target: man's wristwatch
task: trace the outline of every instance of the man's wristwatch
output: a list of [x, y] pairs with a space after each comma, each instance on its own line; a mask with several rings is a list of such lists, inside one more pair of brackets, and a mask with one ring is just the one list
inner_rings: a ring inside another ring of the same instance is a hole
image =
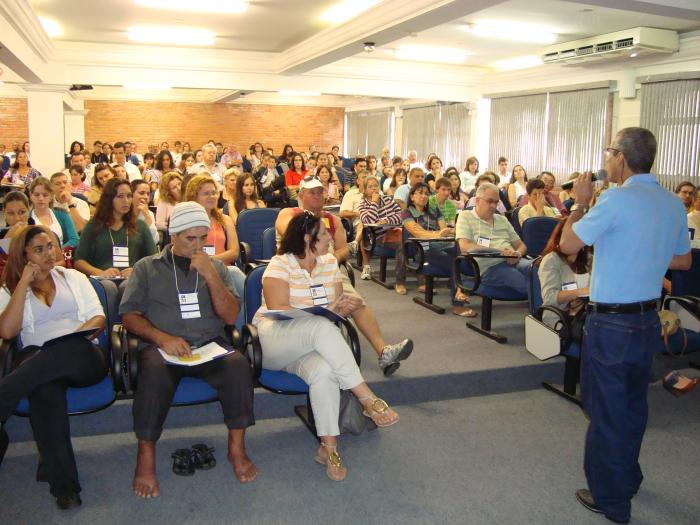
[[570, 212], [575, 212], [573, 211], [581, 210], [584, 214], [588, 211], [588, 207], [584, 206], [580, 204], [573, 204], [570, 209]]

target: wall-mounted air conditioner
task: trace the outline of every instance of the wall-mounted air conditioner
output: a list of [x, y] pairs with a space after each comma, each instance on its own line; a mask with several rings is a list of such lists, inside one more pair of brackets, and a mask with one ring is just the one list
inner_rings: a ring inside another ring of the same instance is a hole
[[553, 45], [546, 48], [541, 56], [544, 63], [556, 63], [564, 65], [583, 65], [587, 63], [616, 58], [632, 58], [653, 53], [669, 53], [679, 50], [679, 37], [675, 31], [643, 27], [637, 27], [631, 29], [570, 42]]

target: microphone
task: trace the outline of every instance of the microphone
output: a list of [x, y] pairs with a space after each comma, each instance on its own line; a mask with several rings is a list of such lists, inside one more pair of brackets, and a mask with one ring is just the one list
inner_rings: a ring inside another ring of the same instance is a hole
[[[607, 179], [608, 175], [607, 171], [605, 169], [601, 169], [592, 175], [592, 181], [603, 181]], [[576, 180], [572, 180], [562, 184], [561, 187], [564, 190], [570, 190], [573, 186]]]

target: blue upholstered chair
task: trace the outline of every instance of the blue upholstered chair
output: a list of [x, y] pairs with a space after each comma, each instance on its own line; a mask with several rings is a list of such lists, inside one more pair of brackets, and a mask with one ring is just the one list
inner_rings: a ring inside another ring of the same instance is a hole
[[240, 255], [241, 267], [244, 268], [249, 263], [258, 260], [264, 259], [262, 254], [263, 250], [262, 242], [263, 234], [266, 229], [274, 226], [280, 210], [275, 208], [244, 209], [238, 216], [236, 224], [237, 235], [240, 245]]
[[[691, 249], [692, 262], [691, 267], [688, 271], [674, 270], [671, 271], [672, 295], [665, 298], [663, 308], [672, 310], [677, 313], [683, 327], [696, 332], [700, 332], [700, 249]], [[696, 368], [700, 368], [700, 363], [691, 361], [690, 366]]]
[[379, 229], [366, 226], [363, 226], [362, 237], [364, 245], [368, 253], [369, 258], [375, 257], [379, 257], [380, 261], [380, 269], [379, 278], [372, 275], [370, 280], [390, 290], [394, 287], [386, 283], [387, 262], [389, 258], [396, 258], [396, 249], [389, 247], [377, 243], [377, 233]]
[[511, 223], [515, 231], [522, 240], [523, 232], [518, 217], [521, 206], [516, 206], [512, 211], [511, 219]]
[[[296, 375], [283, 371], [270, 370], [263, 368], [262, 364], [264, 351], [261, 347], [256, 328], [251, 322], [262, 302], [262, 277], [267, 265], [261, 265], [253, 268], [247, 274], [245, 283], [244, 302], [244, 312], [246, 324], [242, 331], [242, 348], [252, 360], [253, 374], [259, 385], [267, 390], [278, 394], [289, 395], [306, 395], [306, 404], [295, 406], [294, 411], [311, 433], [316, 436], [315, 426], [310, 402], [308, 385]], [[353, 325], [347, 319], [340, 328], [348, 341], [356, 361], [359, 367], [361, 359], [359, 339]]]
[[560, 336], [561, 354], [565, 359], [564, 376], [562, 386], [549, 381], [543, 381], [542, 386], [546, 389], [559, 395], [570, 401], [580, 405], [581, 401], [577, 393], [577, 387], [580, 377], [580, 357], [581, 347], [580, 343], [572, 342], [569, 335], [569, 318], [561, 309], [551, 306], [543, 306], [540, 282], [538, 274], [539, 263], [542, 258], [538, 258], [530, 267], [530, 274], [528, 296], [529, 313], [541, 322], [544, 313], [549, 312], [557, 316], [556, 329]]
[[[465, 293], [482, 297], [481, 316], [481, 324], [477, 325], [470, 321], [465, 322], [467, 327], [500, 343], [505, 343], [508, 339], [504, 336], [491, 331], [493, 302], [494, 300], [511, 302], [527, 300], [527, 294], [523, 294], [518, 291], [499, 286], [482, 285], [478, 260], [480, 256], [476, 253], [473, 254], [463, 254], [456, 257], [455, 264], [455, 269], [458, 288]], [[490, 258], [499, 258], [498, 254], [491, 254]], [[481, 257], [486, 256], [482, 253]]]
[[559, 222], [559, 219], [551, 217], [530, 217], [523, 224], [521, 237], [528, 250], [528, 256], [534, 258], [539, 256], [543, 251], [552, 233]]
[[[66, 392], [69, 415], [76, 415], [87, 414], [102, 410], [108, 407], [115, 401], [117, 392], [123, 390], [122, 371], [121, 365], [122, 361], [119, 351], [111, 348], [107, 332], [103, 331], [98, 338], [98, 343], [105, 355], [109, 369], [107, 375], [97, 384], [87, 387], [75, 388], [69, 387]], [[4, 359], [3, 374], [10, 372], [12, 362], [15, 356], [15, 347], [11, 344]], [[26, 398], [21, 400], [14, 414], [24, 417], [29, 417], [29, 403]], [[97, 281], [90, 279], [104, 309], [106, 309], [106, 296], [103, 288]]]
[[437, 305], [433, 304], [435, 281], [436, 278], [451, 278], [451, 272], [447, 271], [443, 268], [437, 267], [427, 262], [425, 254], [425, 246], [430, 244], [428, 241], [420, 241], [412, 238], [408, 231], [405, 227], [403, 230], [403, 238], [405, 254], [406, 268], [408, 270], [424, 276], [425, 282], [425, 288], [424, 297], [413, 297], [414, 302], [439, 314], [444, 314], [445, 309]]
[[268, 260], [272, 258], [276, 253], [276, 230], [274, 226], [265, 229], [262, 236], [262, 260]]

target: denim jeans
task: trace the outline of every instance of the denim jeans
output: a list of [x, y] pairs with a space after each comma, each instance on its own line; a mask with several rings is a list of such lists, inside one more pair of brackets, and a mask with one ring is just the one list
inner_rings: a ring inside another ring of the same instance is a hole
[[661, 352], [660, 324], [657, 312], [651, 311], [643, 314], [608, 314], [589, 312], [585, 322], [581, 368], [581, 398], [584, 409], [590, 418], [585, 447], [584, 469], [595, 504], [607, 515], [619, 520], [630, 518], [630, 500], [641, 484], [642, 474], [638, 459], [648, 415], [647, 392], [654, 353]]
[[523, 294], [527, 294], [528, 290], [529, 270], [532, 260], [520, 259], [516, 265], [511, 265], [504, 261], [488, 269], [481, 277], [481, 286], [487, 286], [491, 289], [503, 289], [507, 291], [516, 291]]

